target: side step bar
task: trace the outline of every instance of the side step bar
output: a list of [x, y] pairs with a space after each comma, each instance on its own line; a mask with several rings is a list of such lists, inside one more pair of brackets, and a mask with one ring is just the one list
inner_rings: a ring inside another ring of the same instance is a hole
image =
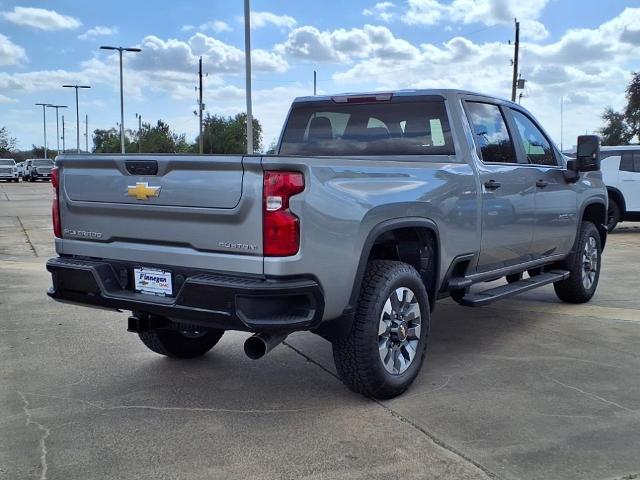
[[477, 307], [487, 305], [496, 301], [516, 295], [539, 287], [567, 279], [570, 275], [570, 272], [565, 270], [555, 270], [536, 275], [534, 277], [525, 279], [509, 284], [474, 293], [468, 293], [459, 300], [459, 303], [464, 306]]

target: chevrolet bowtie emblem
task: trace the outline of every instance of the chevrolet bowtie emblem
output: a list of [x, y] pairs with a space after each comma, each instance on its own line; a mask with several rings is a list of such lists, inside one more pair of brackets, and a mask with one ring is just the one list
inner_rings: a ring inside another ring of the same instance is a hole
[[137, 182], [135, 186], [128, 186], [127, 195], [134, 197], [138, 200], [147, 200], [151, 197], [158, 197], [160, 193], [161, 187], [159, 186], [154, 186], [150, 187], [147, 182]]

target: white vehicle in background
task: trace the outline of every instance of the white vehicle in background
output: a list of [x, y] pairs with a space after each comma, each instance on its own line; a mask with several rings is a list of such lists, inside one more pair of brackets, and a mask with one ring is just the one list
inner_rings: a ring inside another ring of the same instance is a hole
[[18, 162], [16, 166], [19, 179], [22, 178], [23, 178], [24, 162]]
[[47, 180], [51, 180], [51, 171], [54, 166], [54, 162], [49, 159], [27, 159], [25, 162], [23, 174], [23, 180], [32, 182], [36, 182], [38, 179]]
[[19, 182], [18, 174], [18, 170], [15, 161], [12, 159], [0, 159], [0, 180], [4, 180], [10, 182]]
[[623, 221], [640, 221], [640, 145], [635, 146], [606, 146], [601, 148], [601, 169], [604, 181], [607, 187], [609, 198], [607, 221], [607, 226], [610, 232], [614, 230], [617, 224]]

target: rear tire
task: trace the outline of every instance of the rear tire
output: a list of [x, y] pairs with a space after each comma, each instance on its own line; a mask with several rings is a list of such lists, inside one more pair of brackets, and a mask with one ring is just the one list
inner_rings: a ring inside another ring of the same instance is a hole
[[607, 215], [607, 227], [609, 234], [614, 230], [621, 219], [621, 211], [620, 207], [617, 202], [613, 199], [609, 197], [609, 203]]
[[159, 329], [139, 334], [140, 339], [148, 348], [156, 353], [169, 357], [187, 359], [199, 357], [205, 354], [216, 345], [225, 332], [222, 330], [197, 330], [197, 327], [190, 327], [184, 330]]
[[569, 256], [562, 264], [562, 268], [566, 268], [571, 273], [569, 279], [554, 283], [554, 288], [557, 295], [564, 302], [577, 304], [588, 302], [593, 296], [597, 288], [601, 267], [602, 250], [600, 235], [595, 225], [590, 222], [582, 222], [576, 245], [575, 253]]
[[404, 392], [416, 378], [423, 363], [429, 331], [430, 313], [428, 296], [422, 278], [412, 266], [398, 261], [373, 260], [367, 266], [351, 331], [346, 336], [333, 340], [333, 355], [338, 374], [348, 388], [369, 397], [380, 399], [392, 398]]

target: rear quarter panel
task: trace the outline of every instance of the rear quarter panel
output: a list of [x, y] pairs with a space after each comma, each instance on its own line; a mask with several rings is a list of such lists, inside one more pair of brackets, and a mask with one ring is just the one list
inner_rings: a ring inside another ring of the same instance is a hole
[[304, 171], [307, 183], [305, 191], [291, 199], [290, 208], [301, 220], [301, 250], [296, 256], [285, 258], [264, 258], [264, 275], [313, 274], [320, 282], [326, 296], [325, 319], [334, 318], [342, 314], [349, 301], [361, 256], [368, 235], [378, 224], [395, 219], [420, 218], [432, 220], [438, 227], [440, 246], [440, 264], [448, 266], [454, 256], [477, 250], [479, 242], [479, 222], [476, 177], [471, 165], [456, 162], [454, 157], [418, 157], [398, 156], [381, 159], [360, 157], [344, 158], [263, 157], [264, 169], [289, 169]]

